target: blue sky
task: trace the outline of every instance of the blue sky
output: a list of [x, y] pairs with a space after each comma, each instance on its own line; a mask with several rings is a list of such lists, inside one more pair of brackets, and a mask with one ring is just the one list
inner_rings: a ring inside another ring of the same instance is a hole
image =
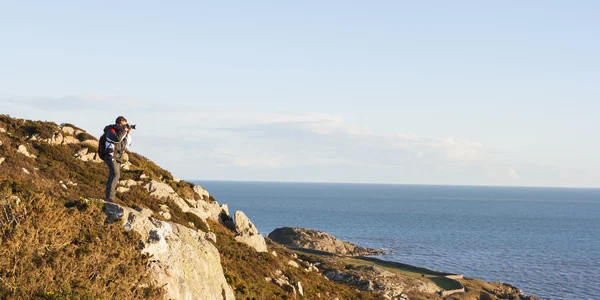
[[525, 1], [521, 2], [457, 1], [408, 2], [394, 1], [211, 2], [105, 1], [99, 3], [4, 1], [0, 3], [0, 112], [23, 118], [74, 123], [96, 135], [119, 114], [140, 125], [133, 148], [182, 178], [193, 179], [299, 181], [600, 187], [600, 166], [597, 116], [600, 109], [600, 22], [597, 17], [600, 4], [594, 1]]

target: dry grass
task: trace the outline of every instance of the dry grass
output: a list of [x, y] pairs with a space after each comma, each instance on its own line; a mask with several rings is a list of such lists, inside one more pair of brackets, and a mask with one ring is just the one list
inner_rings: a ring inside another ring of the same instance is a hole
[[133, 231], [125, 232], [119, 224], [104, 225], [104, 214], [95, 206], [82, 206], [80, 210], [76, 208], [65, 208], [61, 202], [42, 194], [25, 195], [21, 204], [9, 203], [1, 206], [0, 226], [1, 230], [0, 245], [0, 298], [18, 298], [29, 299], [34, 298], [57, 299], [143, 299], [160, 299], [163, 291], [150, 285], [150, 280], [145, 267], [147, 260], [136, 248], [140, 237]]
[[275, 277], [275, 270], [281, 270], [284, 275], [289, 278], [291, 283], [301, 282], [304, 292], [304, 299], [318, 299], [320, 294], [322, 299], [376, 299], [376, 295], [370, 293], [359, 291], [352, 287], [329, 281], [320, 274], [313, 272], [307, 272], [302, 269], [289, 266], [287, 262], [292, 259], [291, 251], [271, 243], [268, 247], [277, 251], [279, 256], [275, 257], [269, 253], [258, 253], [247, 245], [237, 242], [234, 238], [234, 233], [219, 223], [210, 221], [210, 226], [217, 236], [217, 247], [221, 255], [221, 260], [227, 281], [233, 288], [237, 299], [293, 299], [292, 295], [272, 283], [266, 281], [265, 277]]

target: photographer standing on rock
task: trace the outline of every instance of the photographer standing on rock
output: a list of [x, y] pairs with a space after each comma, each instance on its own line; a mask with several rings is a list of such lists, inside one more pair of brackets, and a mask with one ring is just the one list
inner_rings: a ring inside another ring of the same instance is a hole
[[135, 125], [131, 126], [127, 124], [127, 120], [123, 116], [119, 116], [116, 120], [114, 125], [109, 125], [104, 128], [104, 133], [99, 142], [99, 148], [98, 152], [100, 157], [107, 165], [109, 170], [108, 179], [106, 184], [105, 201], [114, 202], [116, 192], [116, 188], [120, 177], [120, 166], [123, 162], [122, 158], [125, 151], [128, 150], [131, 144], [131, 129], [135, 129]]

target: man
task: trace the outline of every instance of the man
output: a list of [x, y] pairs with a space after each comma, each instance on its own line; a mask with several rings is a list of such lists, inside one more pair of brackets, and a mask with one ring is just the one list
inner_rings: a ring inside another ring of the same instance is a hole
[[114, 202], [116, 192], [116, 188], [120, 177], [120, 165], [123, 161], [122, 160], [123, 153], [130, 147], [131, 143], [131, 134], [130, 136], [131, 127], [127, 124], [127, 120], [123, 116], [119, 116], [116, 120], [114, 125], [109, 125], [104, 128], [104, 132], [106, 136], [106, 145], [105, 143], [106, 155], [104, 160], [108, 167], [109, 171], [108, 179], [106, 185], [105, 200], [109, 202]]

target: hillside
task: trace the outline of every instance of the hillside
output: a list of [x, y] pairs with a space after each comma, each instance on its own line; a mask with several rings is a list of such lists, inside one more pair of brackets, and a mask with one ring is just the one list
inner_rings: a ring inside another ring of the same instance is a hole
[[[293, 251], [264, 238], [242, 211], [230, 215], [227, 204], [220, 205], [203, 187], [178, 179], [143, 156], [130, 152], [121, 174], [116, 203], [105, 203], [102, 199], [107, 173], [107, 166], [95, 156], [97, 139], [74, 125], [18, 119], [0, 115], [0, 295], [1, 299], [292, 299], [440, 299], [441, 286], [428, 278], [402, 274], [396, 275], [385, 273], [381, 264], [315, 253]], [[507, 286], [466, 279], [461, 282], [467, 291], [451, 296], [457, 299], [494, 299], [507, 290]], [[393, 289], [382, 288], [379, 282], [384, 277], [393, 283]], [[391, 267], [392, 274], [401, 269]]]

